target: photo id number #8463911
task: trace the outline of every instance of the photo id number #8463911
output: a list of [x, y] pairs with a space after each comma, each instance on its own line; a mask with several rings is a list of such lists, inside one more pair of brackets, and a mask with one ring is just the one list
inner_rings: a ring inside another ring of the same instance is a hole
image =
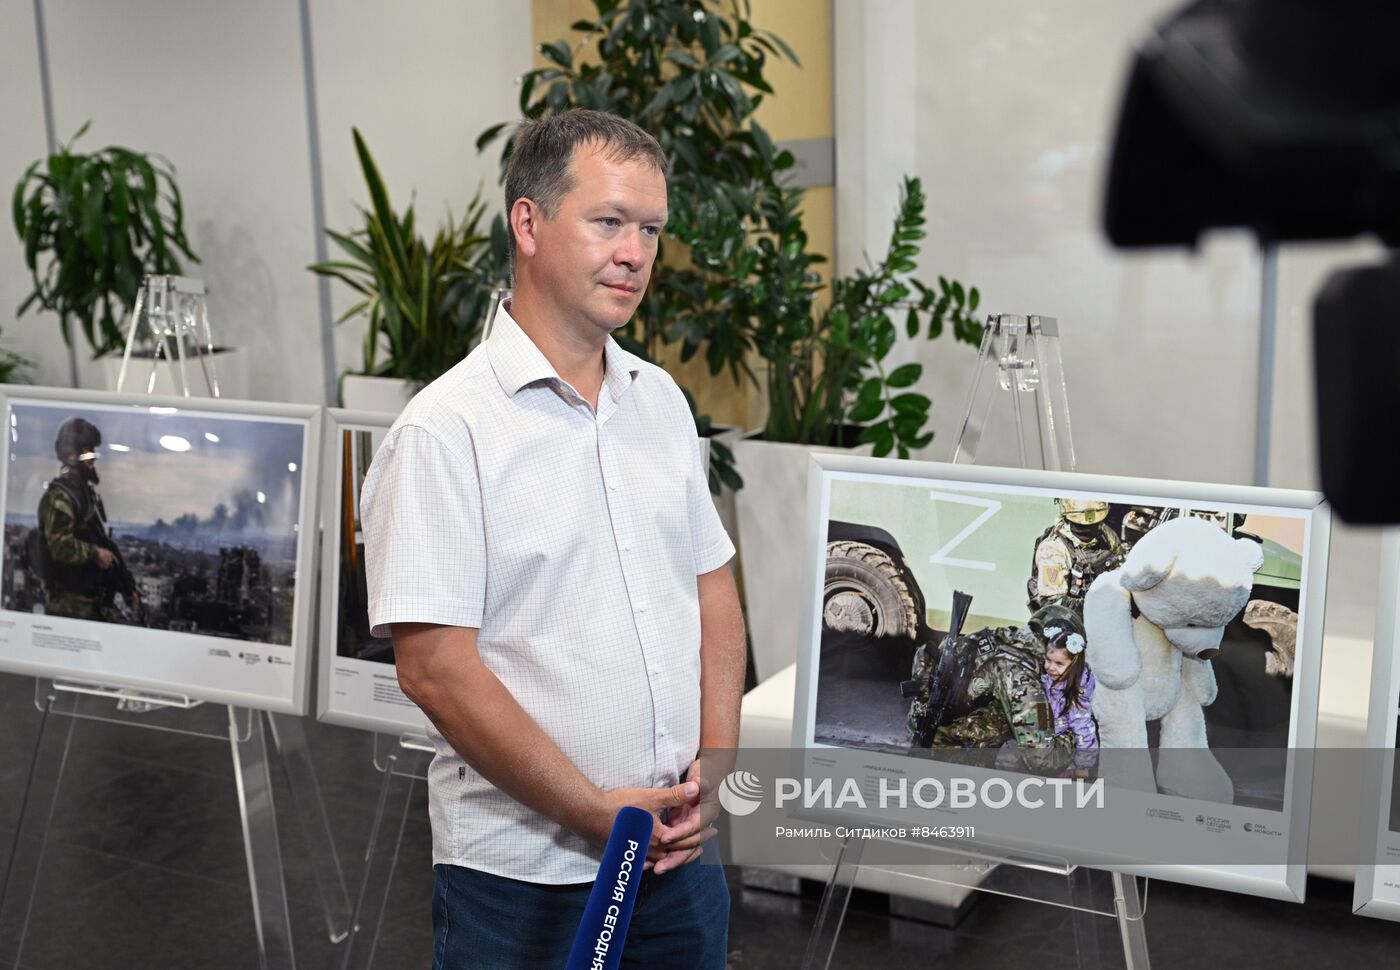
[[[910, 839], [976, 839], [975, 826], [941, 825], [942, 826], [857, 827], [839, 826], [834, 829], [835, 837], [840, 839], [853, 838], [905, 840]], [[827, 827], [807, 828], [798, 828], [779, 826], [776, 833], [781, 837], [806, 837], [817, 836], [829, 838], [833, 831]]]

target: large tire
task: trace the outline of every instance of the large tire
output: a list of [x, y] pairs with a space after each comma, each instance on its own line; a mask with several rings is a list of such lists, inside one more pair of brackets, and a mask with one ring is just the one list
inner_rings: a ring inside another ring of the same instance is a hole
[[898, 564], [885, 552], [875, 546], [855, 541], [828, 542], [823, 600], [823, 626], [828, 631], [865, 638], [891, 637], [909, 639], [917, 637], [922, 625], [918, 601], [905, 579]]

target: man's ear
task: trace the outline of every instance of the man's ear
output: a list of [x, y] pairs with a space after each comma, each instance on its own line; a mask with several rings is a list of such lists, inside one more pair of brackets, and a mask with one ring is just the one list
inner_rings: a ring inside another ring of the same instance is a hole
[[514, 237], [516, 253], [528, 257], [533, 257], [536, 250], [536, 230], [542, 218], [540, 207], [530, 199], [522, 197], [515, 201], [509, 214], [509, 224]]

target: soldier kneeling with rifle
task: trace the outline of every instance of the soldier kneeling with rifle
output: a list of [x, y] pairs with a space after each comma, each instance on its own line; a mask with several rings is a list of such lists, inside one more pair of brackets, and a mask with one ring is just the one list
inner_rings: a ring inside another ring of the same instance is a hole
[[1041, 679], [1044, 645], [1037, 635], [1039, 612], [1031, 618], [1028, 628], [1004, 627], [984, 629], [965, 635], [961, 633], [973, 597], [955, 590], [950, 630], [937, 646], [925, 644], [916, 651], [911, 680], [902, 683], [903, 696], [912, 698], [907, 726], [912, 750], [932, 748], [949, 749], [971, 748], [998, 749], [1013, 739], [1025, 768], [1040, 775], [1057, 775], [1069, 766], [1077, 748], [1073, 731], [1055, 732], [1053, 712]]
[[29, 556], [45, 586], [45, 613], [82, 619], [127, 622], [114, 600], [119, 593], [129, 608], [141, 615], [141, 595], [114, 539], [107, 533], [105, 508], [94, 486], [100, 481], [96, 466], [97, 450], [102, 440], [100, 429], [82, 417], [72, 417], [60, 425], [55, 442], [55, 454], [63, 466], [58, 475], [49, 482], [38, 508], [39, 527]]

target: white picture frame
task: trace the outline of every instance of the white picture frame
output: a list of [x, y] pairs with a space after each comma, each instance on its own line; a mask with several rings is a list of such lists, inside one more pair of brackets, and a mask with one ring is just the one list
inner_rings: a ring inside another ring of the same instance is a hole
[[[404, 694], [397, 683], [391, 640], [369, 638], [368, 614], [356, 608], [354, 617], [344, 615], [356, 597], [343, 595], [345, 578], [357, 576], [363, 581], [363, 544], [357, 535], [347, 535], [346, 523], [357, 529], [360, 488], [372, 457], [395, 419], [395, 414], [328, 408], [323, 449], [321, 497], [322, 541], [318, 651], [317, 718], [328, 723], [391, 735], [426, 735], [426, 717]], [[346, 494], [354, 507], [346, 512]], [[356, 558], [346, 557], [347, 550], [354, 550]]]
[[[970, 519], [997, 505], [996, 494], [1053, 502], [1054, 498], [1098, 498], [1117, 504], [1242, 513], [1301, 536], [1297, 595], [1298, 637], [1291, 684], [1286, 688], [1286, 749], [1311, 749], [1315, 744], [1330, 517], [1320, 493], [873, 458], [838, 454], [813, 454], [810, 464], [792, 745], [818, 776], [831, 748], [867, 747], [849, 740], [829, 741], [835, 717], [817, 729], [827, 549], [834, 484], [853, 483], [879, 488], [928, 490], [935, 499], [941, 490], [986, 498]], [[1084, 831], [1037, 832], [1018, 815], [1017, 831], [998, 831], [996, 812], [972, 816], [941, 809], [935, 820], [941, 825], [976, 825], [977, 839], [950, 847], [1034, 865], [1085, 864], [1134, 874], [1299, 902], [1304, 898], [1312, 771], [1311, 759], [1295, 759], [1279, 746], [1274, 751], [1282, 761], [1280, 791], [1255, 805], [1219, 804], [1202, 808], [1196, 800], [1166, 794], [1108, 789], [1107, 815], [1084, 815]], [[873, 788], [878, 777], [911, 770], [937, 775], [936, 763], [874, 744], [863, 752], [861, 785]], [[1128, 833], [1139, 832], [1197, 845], [1196, 851], [1168, 852], [1106, 844], [1106, 820]], [[816, 821], [920, 824], [918, 815], [836, 812], [820, 807], [794, 810], [794, 816]], [[901, 547], [907, 561], [939, 553], [941, 569], [1002, 566], [966, 561], [943, 543], [939, 550]], [[1005, 551], [1024, 595], [1032, 561], [1032, 546]], [[901, 495], [892, 492], [870, 507], [880, 510], [863, 524], [877, 527], [899, 513]], [[1217, 846], [1219, 862], [1205, 861], [1213, 857], [1201, 845]], [[1231, 845], [1241, 849], [1240, 863], [1235, 863]]]
[[1353, 909], [1356, 914], [1400, 922], [1400, 805], [1395, 784], [1395, 757], [1386, 755], [1397, 748], [1397, 723], [1400, 719], [1400, 663], [1396, 663], [1396, 651], [1400, 644], [1400, 596], [1400, 529], [1387, 529], [1382, 536], [1379, 590], [1372, 660], [1366, 751], [1358, 842], [1359, 852], [1354, 883]]
[[[317, 471], [320, 455], [321, 410], [318, 406], [124, 394], [3, 384], [0, 390], [6, 433], [0, 463], [0, 508], [4, 508], [6, 537], [0, 572], [6, 606], [0, 613], [0, 670], [299, 715], [309, 710], [311, 625], [315, 598]], [[99, 619], [51, 613], [29, 558], [28, 533], [38, 526], [38, 505], [60, 467], [54, 452], [56, 427], [71, 417], [84, 417], [105, 430], [99, 453], [99, 492], [119, 551], [125, 541], [130, 572], [137, 581], [146, 628], [108, 611]]]

